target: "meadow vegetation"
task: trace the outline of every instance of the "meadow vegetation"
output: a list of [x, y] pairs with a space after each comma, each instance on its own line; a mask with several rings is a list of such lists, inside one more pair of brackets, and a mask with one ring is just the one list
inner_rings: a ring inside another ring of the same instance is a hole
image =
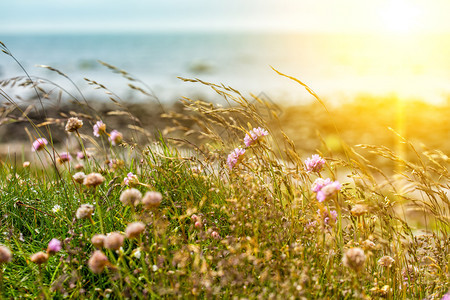
[[[176, 110], [161, 108], [162, 128], [147, 129], [152, 121], [144, 115], [137, 117], [122, 100], [104, 85], [88, 79], [88, 83], [106, 94], [112, 103], [111, 110], [100, 111], [89, 101], [45, 80], [23, 76], [0, 81], [2, 102], [1, 127], [25, 131], [23, 151], [6, 153], [1, 160], [0, 183], [1, 206], [0, 295], [5, 298], [144, 299], [153, 298], [368, 299], [441, 299], [450, 289], [450, 219], [448, 138], [441, 109], [424, 121], [436, 123], [438, 130], [426, 129], [399, 116], [381, 115], [389, 101], [378, 101], [380, 115], [367, 113], [362, 105], [353, 104], [353, 110], [327, 106], [312, 90], [296, 79], [318, 102], [303, 114], [304, 107], [284, 110], [255, 96], [244, 96], [232, 88], [195, 79], [180, 78], [190, 84], [200, 84], [212, 89], [224, 100], [222, 105], [184, 97]], [[130, 81], [130, 88], [155, 99], [150, 90], [129, 73], [104, 64]], [[20, 102], [4, 90], [14, 84], [35, 94]], [[63, 100], [75, 103], [69, 111], [55, 111]], [[421, 137], [433, 147], [416, 147]], [[403, 136], [405, 132], [416, 133], [412, 142]], [[6, 46], [2, 44], [3, 52], [13, 58]], [[393, 127], [392, 131], [379, 132], [389, 126]], [[400, 110], [408, 112], [409, 106], [404, 105]]]

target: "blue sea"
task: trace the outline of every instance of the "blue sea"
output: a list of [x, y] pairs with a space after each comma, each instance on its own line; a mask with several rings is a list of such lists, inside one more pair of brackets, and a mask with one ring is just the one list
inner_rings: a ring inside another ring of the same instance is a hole
[[[360, 95], [395, 96], [407, 99], [420, 99], [431, 102], [448, 101], [450, 93], [450, 36], [388, 36], [281, 33], [204, 33], [196, 32], [162, 33], [141, 34], [78, 34], [0, 35], [0, 39], [30, 74], [51, 80], [71, 91], [75, 90], [68, 80], [51, 71], [37, 67], [35, 65], [49, 65], [68, 75], [87, 97], [103, 99], [103, 93], [93, 89], [83, 78], [85, 77], [103, 84], [124, 99], [137, 101], [143, 99], [127, 87], [128, 81], [99, 64], [97, 60], [104, 61], [130, 73], [147, 84], [162, 102], [173, 101], [183, 96], [194, 97], [200, 96], [214, 98], [214, 93], [209, 88], [197, 84], [183, 82], [176, 77], [196, 78], [233, 87], [246, 95], [250, 93], [257, 95], [263, 93], [274, 101], [303, 103], [313, 98], [299, 85], [276, 74], [271, 66], [282, 72], [298, 78], [307, 84], [323, 98], [332, 101], [346, 101]], [[0, 59], [0, 79], [24, 75], [23, 71], [9, 56], [1, 54]]]

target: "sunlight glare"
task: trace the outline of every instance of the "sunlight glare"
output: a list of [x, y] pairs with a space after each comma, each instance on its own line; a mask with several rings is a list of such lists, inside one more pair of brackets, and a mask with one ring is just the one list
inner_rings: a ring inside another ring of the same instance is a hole
[[394, 0], [389, 2], [389, 4], [381, 10], [381, 17], [385, 30], [394, 33], [412, 33], [416, 29], [418, 24], [419, 24], [418, 20], [420, 16], [420, 9], [413, 4], [406, 1], [398, 0]]

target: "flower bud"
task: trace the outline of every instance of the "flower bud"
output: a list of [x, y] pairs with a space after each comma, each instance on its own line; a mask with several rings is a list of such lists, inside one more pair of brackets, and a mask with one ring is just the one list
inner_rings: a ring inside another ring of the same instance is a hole
[[376, 249], [376, 246], [374, 242], [368, 239], [366, 240], [364, 240], [361, 244], [364, 250], [372, 250]]
[[132, 239], [137, 238], [145, 229], [145, 224], [142, 222], [135, 222], [128, 225], [125, 231], [125, 234], [127, 238]]
[[100, 274], [109, 263], [108, 259], [104, 253], [99, 250], [96, 250], [91, 257], [88, 262], [88, 265], [92, 272], [96, 274]]
[[124, 236], [121, 234], [117, 232], [112, 232], [114, 233], [111, 233], [107, 236], [106, 237], [104, 241], [104, 247], [111, 250], [118, 250], [123, 244], [124, 240]]
[[95, 187], [101, 184], [105, 181], [105, 178], [99, 173], [90, 173], [84, 178], [83, 183], [86, 187]]
[[357, 204], [356, 205], [355, 204], [351, 210], [351, 214], [354, 216], [358, 217], [363, 215], [367, 213], [368, 211], [367, 205]]
[[95, 234], [91, 239], [92, 244], [98, 249], [102, 248], [104, 245], [104, 243], [106, 236], [102, 234]]
[[79, 219], [89, 218], [93, 213], [94, 212], [94, 208], [92, 205], [88, 204], [83, 204], [77, 209], [76, 214], [76, 218]]
[[154, 208], [159, 206], [162, 200], [162, 194], [158, 192], [152, 191], [148, 192], [147, 192], [142, 200], [142, 201], [144, 208], [149, 209]]
[[383, 266], [389, 268], [395, 263], [395, 261], [392, 257], [388, 256], [383, 256], [377, 261], [378, 265]]
[[11, 251], [6, 247], [2, 245], [0, 245], [0, 264], [4, 263], [9, 262], [11, 261], [12, 257]]
[[72, 132], [76, 131], [82, 127], [84, 122], [76, 117], [72, 117], [70, 118], [69, 118], [66, 124], [65, 129], [68, 132]]
[[39, 265], [47, 262], [49, 257], [47, 253], [41, 251], [34, 254], [30, 257], [30, 260], [34, 263], [38, 264]]
[[134, 206], [138, 204], [141, 201], [142, 197], [142, 193], [138, 190], [134, 188], [130, 188], [122, 192], [119, 199], [122, 203], [122, 204], [126, 206], [127, 205]]
[[343, 258], [343, 264], [357, 272], [359, 272], [363, 267], [366, 257], [363, 250], [359, 248], [350, 248], [345, 254]]
[[86, 176], [84, 172], [78, 172], [76, 173], [72, 176], [72, 177], [74, 181], [80, 184], [82, 184], [83, 183], [85, 178], [86, 178]]

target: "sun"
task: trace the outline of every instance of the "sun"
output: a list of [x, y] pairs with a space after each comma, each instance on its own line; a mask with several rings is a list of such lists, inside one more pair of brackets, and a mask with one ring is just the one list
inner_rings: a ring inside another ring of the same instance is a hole
[[420, 13], [420, 9], [413, 4], [413, 3], [401, 0], [391, 0], [380, 12], [383, 30], [393, 33], [411, 33], [418, 29]]

